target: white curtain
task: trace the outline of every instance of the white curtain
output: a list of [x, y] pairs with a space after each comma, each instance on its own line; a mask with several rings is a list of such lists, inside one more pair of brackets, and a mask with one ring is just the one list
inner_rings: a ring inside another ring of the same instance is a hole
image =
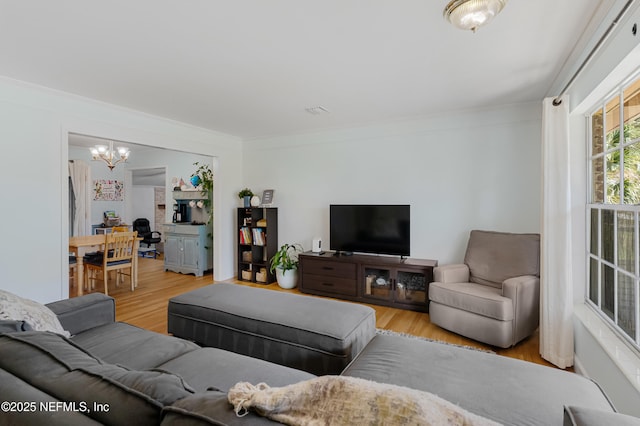
[[563, 95], [561, 105], [553, 105], [554, 98], [546, 98], [543, 103], [542, 158], [541, 288], [540, 300], [541, 304], [540, 329], [540, 353], [543, 358], [561, 368], [572, 366], [574, 361], [574, 348], [572, 315], [573, 311], [571, 225], [571, 208], [569, 138], [569, 97]]
[[75, 197], [75, 211], [72, 232], [72, 236], [91, 235], [91, 196], [92, 192], [91, 183], [91, 172], [88, 164], [79, 160], [69, 161], [69, 172]]

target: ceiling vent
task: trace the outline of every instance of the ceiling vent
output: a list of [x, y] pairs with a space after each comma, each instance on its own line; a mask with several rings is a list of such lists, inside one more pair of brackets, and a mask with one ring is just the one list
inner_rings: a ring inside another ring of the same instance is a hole
[[315, 107], [311, 107], [305, 108], [305, 111], [312, 115], [316, 115], [329, 114], [330, 112], [329, 110], [322, 106], [313, 106]]

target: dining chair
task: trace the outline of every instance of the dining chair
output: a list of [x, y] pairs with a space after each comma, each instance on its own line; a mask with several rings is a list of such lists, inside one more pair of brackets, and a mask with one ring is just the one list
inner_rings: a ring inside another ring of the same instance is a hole
[[[105, 246], [102, 257], [85, 257], [85, 266], [87, 273], [87, 281], [93, 289], [96, 280], [100, 280], [104, 282], [104, 293], [108, 296], [108, 273], [111, 271], [116, 271], [116, 286], [119, 286], [122, 275], [126, 275], [130, 276], [131, 291], [134, 291], [135, 286], [134, 263], [134, 246], [137, 236], [137, 232], [116, 232], [105, 235]], [[123, 272], [128, 269], [128, 273]]]
[[76, 274], [77, 272], [77, 261], [75, 253], [69, 253], [68, 261], [69, 263], [69, 293], [72, 294], [72, 289], [73, 287], [74, 289], [77, 284]]
[[129, 227], [127, 226], [115, 226], [113, 227], [112, 228], [112, 233], [119, 232], [129, 232]]

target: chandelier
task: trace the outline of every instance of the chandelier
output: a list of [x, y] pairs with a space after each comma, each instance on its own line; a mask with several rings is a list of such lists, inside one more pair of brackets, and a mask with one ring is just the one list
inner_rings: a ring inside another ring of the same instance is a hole
[[116, 165], [122, 162], [126, 162], [129, 156], [130, 152], [128, 148], [122, 147], [118, 147], [116, 152], [113, 147], [113, 141], [110, 141], [108, 147], [105, 145], [95, 145], [95, 147], [89, 149], [91, 153], [93, 161], [101, 160], [106, 163], [110, 170], [113, 170]]
[[448, 21], [458, 28], [475, 32], [477, 28], [486, 24], [492, 20], [504, 7], [508, 0], [453, 0], [445, 7], [444, 16]]

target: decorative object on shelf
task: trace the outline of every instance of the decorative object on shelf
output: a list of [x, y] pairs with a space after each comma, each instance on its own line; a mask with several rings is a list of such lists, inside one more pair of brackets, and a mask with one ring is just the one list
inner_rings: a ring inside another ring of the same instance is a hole
[[113, 141], [109, 141], [109, 146], [103, 145], [96, 145], [90, 149], [91, 154], [94, 161], [101, 160], [106, 163], [108, 168], [112, 171], [116, 165], [122, 162], [126, 162], [130, 154], [129, 148], [123, 147], [118, 147], [116, 152], [113, 146]]
[[256, 195], [254, 195], [251, 199], [250, 201], [251, 207], [256, 207], [260, 206], [260, 197]]
[[298, 253], [302, 252], [304, 248], [299, 244], [283, 244], [270, 261], [270, 269], [271, 273], [275, 270], [278, 284], [281, 288], [288, 289], [296, 288], [298, 275], [297, 272], [299, 262], [298, 257]]
[[465, 30], [470, 30], [474, 32], [481, 26], [485, 25], [493, 19], [504, 7], [508, 0], [453, 0], [448, 3], [443, 13], [445, 19], [458, 28]]
[[171, 182], [171, 186], [172, 190], [180, 190], [179, 181], [177, 177], [172, 177]]
[[196, 188], [201, 184], [201, 180], [199, 176], [197, 175], [192, 175], [190, 179], [190, 181], [194, 188]]
[[268, 189], [263, 191], [262, 201], [262, 205], [266, 207], [271, 206], [273, 203], [274, 190], [272, 189]]
[[203, 208], [205, 204], [203, 200], [199, 200], [196, 202], [196, 206], [199, 208]]
[[196, 207], [196, 201], [194, 200], [190, 200], [189, 202], [189, 206], [192, 208]]
[[243, 200], [245, 208], [249, 208], [251, 206], [250, 203], [251, 198], [254, 194], [253, 193], [250, 189], [246, 188], [244, 188], [238, 193], [238, 197]]

